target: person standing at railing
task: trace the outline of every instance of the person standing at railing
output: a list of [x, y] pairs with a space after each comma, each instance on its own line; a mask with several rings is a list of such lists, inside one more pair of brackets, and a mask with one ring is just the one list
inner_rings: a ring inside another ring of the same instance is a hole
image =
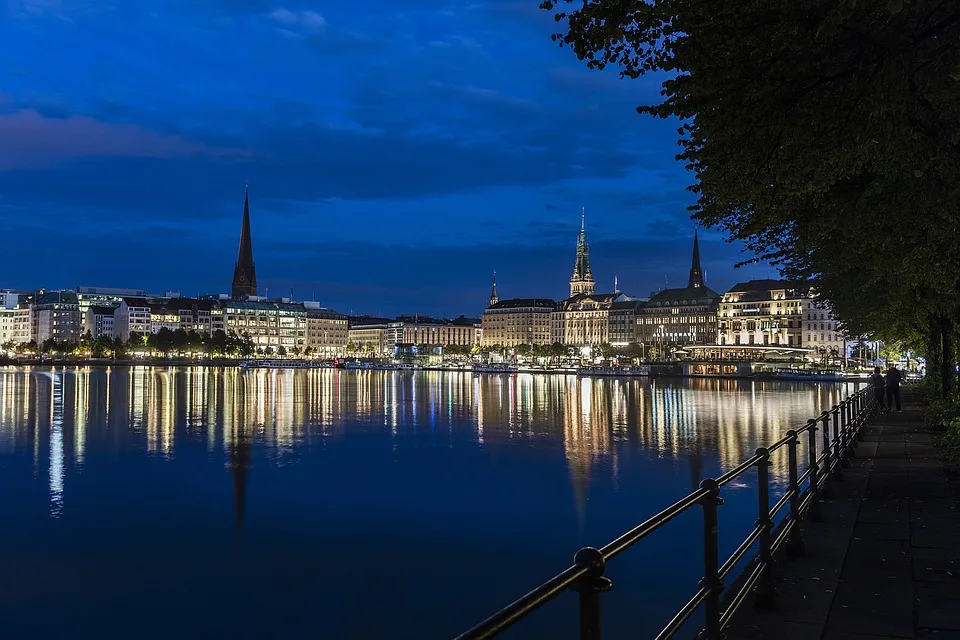
[[900, 385], [903, 379], [902, 373], [897, 369], [896, 365], [891, 364], [885, 375], [886, 404], [887, 412], [892, 410], [894, 401], [896, 402], [896, 411], [901, 412], [900, 391]]
[[873, 373], [869, 379], [874, 388], [874, 396], [879, 405], [882, 412], [888, 411], [888, 407], [886, 405], [884, 400], [885, 384], [885, 380], [880, 367], [876, 366]]

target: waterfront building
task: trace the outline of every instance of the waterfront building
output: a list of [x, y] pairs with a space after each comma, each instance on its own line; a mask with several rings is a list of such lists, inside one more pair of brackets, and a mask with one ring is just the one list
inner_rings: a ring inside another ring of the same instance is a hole
[[754, 280], [737, 284], [722, 296], [718, 312], [718, 345], [777, 345], [799, 348], [807, 345], [803, 337], [802, 319], [810, 304], [810, 287], [806, 284], [780, 280]]
[[314, 356], [325, 358], [330, 358], [338, 356], [344, 352], [348, 339], [348, 321], [346, 316], [321, 306], [315, 302], [304, 302], [306, 313], [306, 324], [307, 338], [306, 345]]
[[367, 316], [357, 316], [348, 318], [348, 344], [351, 351], [379, 356], [387, 353], [386, 340], [388, 324], [392, 321], [386, 319]]
[[0, 306], [0, 345], [13, 341], [13, 326], [15, 309]]
[[620, 347], [638, 343], [638, 321], [646, 300], [631, 299], [611, 303], [608, 314], [608, 340], [611, 345]]
[[226, 330], [222, 307], [217, 301], [206, 299], [172, 297], [163, 299], [153, 299], [150, 304], [150, 332], [157, 333], [162, 327], [173, 331], [179, 330], [209, 335], [218, 330]]
[[592, 295], [595, 291], [595, 284], [590, 267], [589, 256], [589, 250], [586, 238], [585, 227], [585, 217], [584, 210], [582, 207], [581, 216], [581, 230], [578, 238], [574, 271], [570, 281], [570, 288], [569, 290], [570, 298], [580, 295]]
[[271, 301], [259, 299], [222, 301], [222, 305], [225, 330], [240, 335], [247, 334], [257, 346], [276, 350], [281, 346], [288, 350], [295, 348], [302, 350], [307, 346], [306, 330], [307, 320], [305, 307], [301, 304], [294, 303], [284, 299], [280, 301]]
[[431, 346], [445, 347], [453, 345], [471, 347], [481, 342], [481, 321], [463, 316], [453, 320], [439, 320], [417, 315], [415, 316], [401, 316], [386, 325], [385, 346], [388, 352], [392, 352], [398, 345]]
[[133, 335], [146, 336], [150, 334], [152, 330], [151, 306], [147, 299], [142, 297], [123, 297], [114, 314], [114, 335], [126, 343]]
[[691, 345], [714, 344], [717, 338], [717, 313], [722, 296], [706, 285], [700, 258], [698, 235], [695, 231], [691, 266], [686, 288], [669, 288], [653, 294], [640, 310], [637, 320], [637, 340], [642, 343], [661, 347]]
[[599, 294], [595, 292], [595, 281], [590, 267], [588, 243], [586, 237], [584, 212], [582, 208], [581, 213], [581, 230], [578, 238], [574, 271], [569, 283], [570, 297], [557, 303], [550, 320], [550, 342], [574, 346], [598, 345], [609, 342], [609, 313], [613, 303], [635, 300], [618, 291]]
[[50, 338], [59, 342], [68, 341], [74, 342], [80, 339], [82, 328], [82, 322], [80, 317], [78, 299], [75, 291], [49, 291], [36, 294], [30, 307], [31, 314], [30, 318], [32, 326], [31, 333], [38, 346]]
[[0, 291], [0, 345], [10, 342], [15, 342], [14, 338], [15, 334], [14, 330], [16, 313], [17, 307], [19, 303], [20, 293], [13, 291]]
[[235, 267], [231, 290], [231, 294], [234, 299], [242, 300], [249, 296], [257, 296], [257, 286], [255, 264], [253, 260], [249, 207], [249, 196], [247, 188], [245, 195], [241, 234], [237, 261]]
[[162, 329], [166, 329], [170, 331], [178, 331], [181, 327], [179, 309], [168, 307], [167, 301], [163, 300], [151, 301], [150, 308], [150, 333], [157, 333]]
[[583, 347], [593, 345], [599, 345], [610, 342], [609, 333], [609, 316], [611, 308], [615, 303], [636, 300], [620, 292], [616, 291], [611, 293], [580, 293], [558, 303], [556, 309], [551, 315], [551, 342], [559, 342], [566, 345]]
[[25, 297], [21, 297], [21, 301], [13, 311], [11, 322], [11, 340], [17, 344], [24, 344], [35, 340], [34, 325], [32, 321], [32, 309], [29, 302], [25, 301]]
[[88, 306], [84, 315], [84, 322], [83, 331], [84, 335], [89, 334], [94, 340], [103, 336], [114, 338], [115, 312], [117, 307], [105, 306]]
[[803, 300], [802, 317], [802, 344], [813, 351], [815, 359], [823, 361], [836, 360], [845, 358], [846, 352], [847, 337], [832, 312], [828, 304], [824, 301], [811, 297]]
[[551, 343], [551, 315], [557, 306], [554, 300], [539, 298], [517, 298], [500, 301], [493, 292], [490, 305], [484, 311], [481, 319], [482, 333], [481, 344], [486, 347], [496, 345], [512, 347], [524, 344], [543, 345]]
[[76, 290], [77, 294], [79, 309], [81, 318], [85, 319], [88, 309], [92, 306], [118, 307], [123, 297], [146, 297], [145, 290], [133, 289], [79, 286]]

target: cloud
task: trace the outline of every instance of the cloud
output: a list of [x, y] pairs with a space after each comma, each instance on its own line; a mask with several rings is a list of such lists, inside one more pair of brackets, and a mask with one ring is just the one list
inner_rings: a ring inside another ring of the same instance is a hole
[[268, 17], [282, 24], [289, 25], [297, 25], [309, 29], [319, 29], [326, 26], [327, 22], [323, 16], [316, 12], [311, 10], [307, 10], [296, 12], [283, 8], [278, 8], [270, 13]]
[[42, 16], [51, 15], [63, 19], [67, 19], [63, 12], [62, 0], [10, 0], [9, 6], [11, 11], [14, 15], [27, 16]]
[[247, 153], [237, 149], [217, 149], [176, 136], [163, 135], [135, 125], [106, 123], [84, 116], [73, 116], [66, 118], [48, 118], [33, 110], [21, 110], [16, 112], [0, 115], [0, 147], [5, 151], [0, 157], [0, 171], [40, 167], [75, 158], [117, 157], [181, 158], [200, 154], [214, 156], [241, 156]]

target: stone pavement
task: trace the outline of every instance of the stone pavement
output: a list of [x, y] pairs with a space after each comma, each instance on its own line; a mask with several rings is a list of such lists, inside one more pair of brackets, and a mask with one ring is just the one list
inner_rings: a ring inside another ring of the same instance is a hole
[[806, 555], [799, 558], [781, 558], [779, 566], [779, 605], [775, 611], [757, 611], [746, 602], [725, 632], [729, 640], [762, 638], [776, 640], [876, 640], [894, 638], [960, 640], [960, 512], [958, 508], [959, 484], [954, 484], [941, 467], [933, 443], [935, 435], [925, 428], [911, 392], [904, 388], [904, 412], [879, 416], [866, 430], [852, 466], [844, 470], [844, 479], [833, 483], [834, 495], [823, 503], [824, 522], [803, 522]]

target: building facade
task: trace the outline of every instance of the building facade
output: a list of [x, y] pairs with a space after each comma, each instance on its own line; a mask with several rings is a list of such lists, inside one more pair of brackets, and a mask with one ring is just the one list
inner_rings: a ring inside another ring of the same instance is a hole
[[107, 306], [88, 306], [84, 316], [84, 324], [83, 331], [84, 335], [89, 334], [94, 340], [104, 336], [114, 338], [114, 325], [116, 308]]
[[34, 301], [31, 305], [31, 319], [33, 339], [40, 345], [47, 340], [54, 340], [60, 342], [77, 342], [82, 335], [82, 321], [80, 315], [77, 294], [72, 291], [56, 291], [54, 292], [40, 292], [34, 297]]
[[22, 302], [13, 310], [11, 330], [11, 340], [16, 344], [25, 344], [36, 340], [36, 336], [34, 332], [34, 324], [32, 321], [32, 308], [29, 302], [20, 301]]
[[481, 343], [484, 347], [496, 346], [513, 347], [524, 344], [537, 345], [551, 344], [551, 316], [556, 306], [556, 302], [550, 299], [534, 298], [516, 298], [500, 301], [498, 300], [486, 308], [481, 319], [482, 334]]
[[16, 312], [19, 302], [20, 295], [16, 292], [12, 291], [0, 291], [0, 345], [8, 343], [16, 343], [14, 339], [15, 335], [14, 329]]
[[673, 346], [714, 344], [717, 339], [717, 313], [722, 296], [706, 285], [700, 258], [698, 235], [695, 231], [691, 266], [687, 287], [666, 289], [652, 295], [642, 308], [637, 318], [637, 341], [648, 345]]
[[556, 309], [551, 316], [551, 342], [558, 342], [566, 345], [579, 347], [604, 344], [610, 342], [609, 331], [609, 313], [614, 304], [632, 300], [620, 291], [611, 293], [586, 293], [578, 294], [558, 303]]
[[846, 356], [847, 338], [827, 303], [812, 297], [803, 300], [802, 315], [802, 342], [805, 347], [812, 350], [814, 358], [824, 361], [841, 359]]
[[402, 316], [387, 325], [385, 340], [388, 352], [399, 345], [434, 346], [453, 346], [471, 347], [481, 342], [481, 320], [463, 317], [452, 320], [440, 320], [417, 316]]
[[146, 297], [145, 291], [136, 289], [130, 289], [97, 287], [79, 286], [77, 290], [78, 303], [81, 317], [85, 319], [87, 310], [92, 306], [112, 307], [116, 308], [124, 297]]
[[611, 304], [608, 314], [608, 340], [611, 345], [620, 347], [639, 342], [638, 337], [638, 321], [646, 300], [625, 300]]
[[387, 351], [387, 328], [390, 320], [381, 318], [363, 317], [348, 318], [348, 352], [359, 353], [365, 353], [378, 356], [384, 355]]
[[147, 299], [139, 297], [124, 297], [114, 313], [114, 335], [124, 342], [128, 342], [132, 336], [148, 336], [152, 331], [151, 306]]
[[807, 346], [803, 334], [804, 330], [802, 325], [804, 314], [809, 305], [810, 288], [807, 284], [776, 280], [755, 280], [736, 284], [732, 289], [723, 295], [718, 312], [718, 345], [776, 345], [803, 349]]
[[258, 347], [275, 350], [282, 346], [288, 351], [296, 347], [302, 351], [307, 347], [306, 327], [307, 321], [305, 308], [302, 304], [249, 299], [244, 301], [236, 300], [223, 301], [222, 305], [225, 329], [228, 333], [233, 332], [239, 335], [248, 335]]
[[348, 341], [348, 320], [344, 315], [322, 307], [317, 303], [305, 302], [306, 314], [307, 347], [312, 355], [323, 358], [332, 358], [343, 354]]

